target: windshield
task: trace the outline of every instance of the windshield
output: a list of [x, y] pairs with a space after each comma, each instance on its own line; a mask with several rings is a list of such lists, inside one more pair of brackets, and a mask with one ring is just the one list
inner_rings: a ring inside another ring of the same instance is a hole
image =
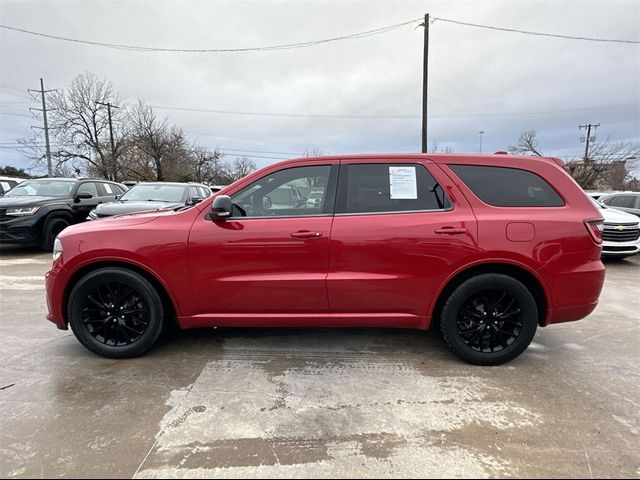
[[186, 187], [177, 185], [139, 184], [134, 186], [119, 199], [124, 202], [129, 201], [155, 201], [171, 203], [182, 203]]
[[36, 180], [32, 181], [24, 181], [9, 191], [3, 196], [7, 197], [34, 196], [70, 197], [75, 184], [73, 181], [49, 180]]
[[600, 209], [605, 209], [606, 207], [601, 204], [591, 197], [589, 195], [589, 198], [596, 207]]

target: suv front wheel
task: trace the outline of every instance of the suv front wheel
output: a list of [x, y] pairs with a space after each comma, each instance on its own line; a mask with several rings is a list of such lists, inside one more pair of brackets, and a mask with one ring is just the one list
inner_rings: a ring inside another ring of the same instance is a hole
[[98, 269], [87, 274], [75, 285], [70, 295], [68, 304], [69, 322], [74, 334], [83, 345], [94, 353], [110, 358], [130, 358], [143, 354], [155, 344], [162, 331], [164, 314], [162, 301], [157, 291], [149, 281], [139, 274], [124, 268], [110, 267]]
[[40, 244], [41, 248], [46, 251], [52, 251], [54, 244], [56, 236], [63, 230], [70, 225], [69, 221], [64, 218], [54, 218], [47, 220], [42, 231], [41, 243]]
[[513, 277], [501, 274], [482, 274], [470, 278], [460, 284], [447, 300], [443, 307], [440, 325], [441, 333], [448, 348], [467, 362], [479, 365], [499, 365], [515, 359], [529, 346], [536, 332], [538, 321], [538, 312], [535, 300], [527, 287]]

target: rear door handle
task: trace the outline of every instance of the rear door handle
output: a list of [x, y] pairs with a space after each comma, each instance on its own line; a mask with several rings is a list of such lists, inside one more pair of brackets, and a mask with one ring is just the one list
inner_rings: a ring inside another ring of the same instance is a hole
[[311, 238], [317, 238], [322, 237], [322, 232], [316, 232], [308, 231], [304, 230], [306, 231], [300, 231], [292, 233], [291, 234], [290, 236], [294, 238], [306, 239]]
[[435, 230], [435, 233], [439, 234], [448, 235], [466, 234], [468, 229], [464, 228], [444, 227]]

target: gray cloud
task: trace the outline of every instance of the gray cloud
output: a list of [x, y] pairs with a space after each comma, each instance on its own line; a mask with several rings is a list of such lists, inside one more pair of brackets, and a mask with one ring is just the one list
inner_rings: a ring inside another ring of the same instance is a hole
[[[150, 104], [237, 111], [351, 115], [416, 116], [412, 119], [341, 119], [246, 116], [160, 110], [195, 140], [213, 147], [298, 153], [316, 147], [328, 153], [380, 151], [419, 151], [422, 65], [422, 35], [409, 26], [383, 35], [296, 50], [217, 54], [186, 54], [124, 51], [59, 42], [0, 30], [0, 85], [23, 89], [36, 88], [41, 75], [49, 88], [66, 88], [74, 76], [88, 70], [107, 78], [132, 102], [141, 97]], [[483, 151], [503, 149], [525, 130], [538, 129], [542, 148], [549, 154], [569, 155], [581, 152], [579, 123], [600, 123], [599, 138], [637, 141], [640, 137], [640, 47], [535, 37], [435, 22], [431, 27], [430, 72], [430, 138], [459, 152], [478, 150], [478, 130], [485, 130]], [[429, 14], [477, 23], [564, 34], [640, 40], [640, 8], [637, 2], [568, 2], [564, 1], [472, 2], [131, 2], [1, 1], [0, 23], [38, 31], [97, 41], [163, 47], [206, 48], [270, 45], [326, 38], [396, 23]], [[12, 142], [35, 121], [20, 116], [0, 115], [0, 142]], [[0, 164], [27, 165], [21, 154], [0, 148]], [[28, 105], [1, 104], [0, 112], [26, 114]], [[498, 114], [513, 112], [520, 115], [445, 118], [441, 115]], [[20, 101], [17, 97], [2, 94], [0, 102]], [[259, 166], [275, 160], [255, 158]], [[602, 107], [588, 111], [573, 110], [595, 106]], [[530, 114], [551, 109], [554, 113]]]

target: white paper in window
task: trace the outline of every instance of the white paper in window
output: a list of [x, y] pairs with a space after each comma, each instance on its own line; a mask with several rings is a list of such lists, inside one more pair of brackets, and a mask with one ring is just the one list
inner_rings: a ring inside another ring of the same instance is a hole
[[390, 196], [391, 199], [418, 199], [417, 191], [416, 168], [413, 166], [407, 166], [395, 167], [389, 166]]

